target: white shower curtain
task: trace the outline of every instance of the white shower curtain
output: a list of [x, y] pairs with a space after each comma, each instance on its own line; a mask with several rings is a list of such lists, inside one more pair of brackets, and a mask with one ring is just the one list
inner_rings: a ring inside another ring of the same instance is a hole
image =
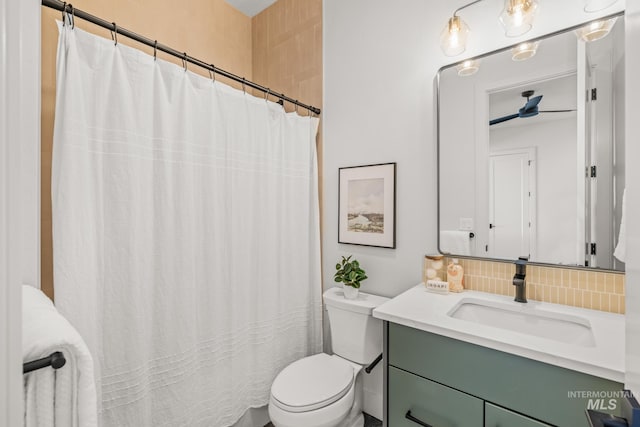
[[319, 120], [284, 112], [281, 106], [195, 74], [134, 49], [66, 26], [61, 28], [58, 50], [52, 193], [53, 208], [55, 304], [84, 337], [95, 359], [102, 426], [224, 426], [232, 424], [249, 408], [268, 404], [270, 385], [276, 374], [291, 361], [321, 350], [321, 297], [317, 177], [315, 139]]

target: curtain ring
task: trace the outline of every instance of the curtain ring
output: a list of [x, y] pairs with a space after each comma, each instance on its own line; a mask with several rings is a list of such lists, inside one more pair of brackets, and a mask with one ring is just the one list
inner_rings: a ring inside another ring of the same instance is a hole
[[66, 0], [63, 4], [62, 13], [62, 18], [63, 28], [66, 24], [66, 14], [65, 16], [66, 8]]
[[157, 59], [157, 48], [158, 42], [156, 39], [154, 42], [154, 54], [153, 52], [154, 61], [158, 60]]
[[71, 24], [71, 28], [74, 29], [75, 27], [75, 12], [74, 8], [72, 4], [69, 4], [69, 6], [71, 10], [71, 18], [70, 20]]
[[188, 57], [186, 52], [184, 52], [184, 55], [182, 59], [183, 63], [184, 70], [186, 73], [187, 69], [187, 57]]
[[242, 81], [242, 87], [243, 93], [247, 94], [246, 93], [245, 83], [245, 79], [243, 76]]
[[212, 67], [209, 71], [210, 75], [211, 78], [214, 83], [216, 82], [216, 78], [215, 73], [216, 75], [215, 66], [214, 64], [211, 64], [211, 68]]
[[294, 102], [295, 108], [295, 112], [298, 113], [298, 100], [295, 100], [295, 104]]
[[112, 38], [114, 41], [114, 45], [118, 46], [116, 45], [118, 44], [117, 35], [117, 24], [114, 22], [112, 22], [113, 27], [114, 25], [114, 30], [111, 32]]
[[268, 100], [268, 98], [270, 94], [270, 88], [267, 88], [267, 91], [265, 93], [265, 102], [269, 101]]

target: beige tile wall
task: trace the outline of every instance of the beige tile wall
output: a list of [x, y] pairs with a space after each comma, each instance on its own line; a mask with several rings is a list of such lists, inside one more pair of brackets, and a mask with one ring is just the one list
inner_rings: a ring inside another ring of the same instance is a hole
[[[262, 12], [252, 18], [252, 41], [253, 77], [255, 82], [283, 93], [308, 105], [322, 109], [323, 77], [322, 54], [322, 0], [278, 0]], [[316, 141], [318, 157], [319, 199], [321, 215], [321, 233], [322, 231], [323, 169], [322, 126], [320, 124]], [[295, 108], [289, 103], [285, 103], [285, 109], [290, 112]], [[298, 114], [307, 115], [307, 111], [300, 109]]]
[[[625, 310], [624, 292], [625, 282], [625, 274], [559, 268], [551, 267], [527, 266], [526, 282], [528, 299], [561, 304], [616, 313], [624, 314]], [[476, 260], [460, 259], [459, 263], [464, 267], [464, 284], [467, 289], [506, 295], [515, 295], [512, 280], [515, 273], [515, 264], [510, 263]], [[445, 269], [447, 261], [445, 257]]]

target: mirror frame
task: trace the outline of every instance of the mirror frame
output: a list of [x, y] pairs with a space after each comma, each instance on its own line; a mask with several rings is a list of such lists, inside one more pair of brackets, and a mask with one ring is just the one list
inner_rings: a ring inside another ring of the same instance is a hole
[[[477, 60], [507, 51], [522, 43], [529, 42], [535, 42], [547, 39], [554, 36], [577, 30], [590, 23], [610, 19], [616, 17], [625, 17], [625, 10], [619, 12], [601, 17], [534, 38], [520, 41], [517, 43], [473, 57], [463, 58], [455, 62], [443, 66], [437, 71], [435, 80], [436, 86], [436, 142], [437, 160], [436, 164], [437, 204], [437, 247], [438, 253], [450, 258], [454, 258], [478, 260], [492, 262], [515, 263], [517, 260], [466, 255], [460, 255], [442, 252], [440, 248], [440, 228], [441, 216], [440, 212], [441, 196], [440, 162], [441, 152], [440, 147], [441, 141], [440, 116], [440, 103], [441, 99], [440, 86], [440, 76], [442, 72], [454, 67], [467, 60]], [[570, 269], [591, 272], [605, 272], [610, 273], [625, 274], [626, 270], [624, 271], [595, 267], [591, 267], [576, 265], [570, 265], [547, 263], [532, 261], [527, 261], [527, 265], [546, 267], [552, 267]]]

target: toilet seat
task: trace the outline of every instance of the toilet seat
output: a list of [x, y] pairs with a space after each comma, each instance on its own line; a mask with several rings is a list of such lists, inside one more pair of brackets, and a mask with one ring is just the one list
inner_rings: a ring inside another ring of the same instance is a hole
[[281, 371], [274, 381], [271, 390], [271, 401], [282, 410], [293, 413], [298, 413], [316, 410], [327, 406], [339, 400], [349, 392], [354, 382], [355, 374], [353, 366], [345, 360], [324, 353], [320, 353], [296, 361]]

